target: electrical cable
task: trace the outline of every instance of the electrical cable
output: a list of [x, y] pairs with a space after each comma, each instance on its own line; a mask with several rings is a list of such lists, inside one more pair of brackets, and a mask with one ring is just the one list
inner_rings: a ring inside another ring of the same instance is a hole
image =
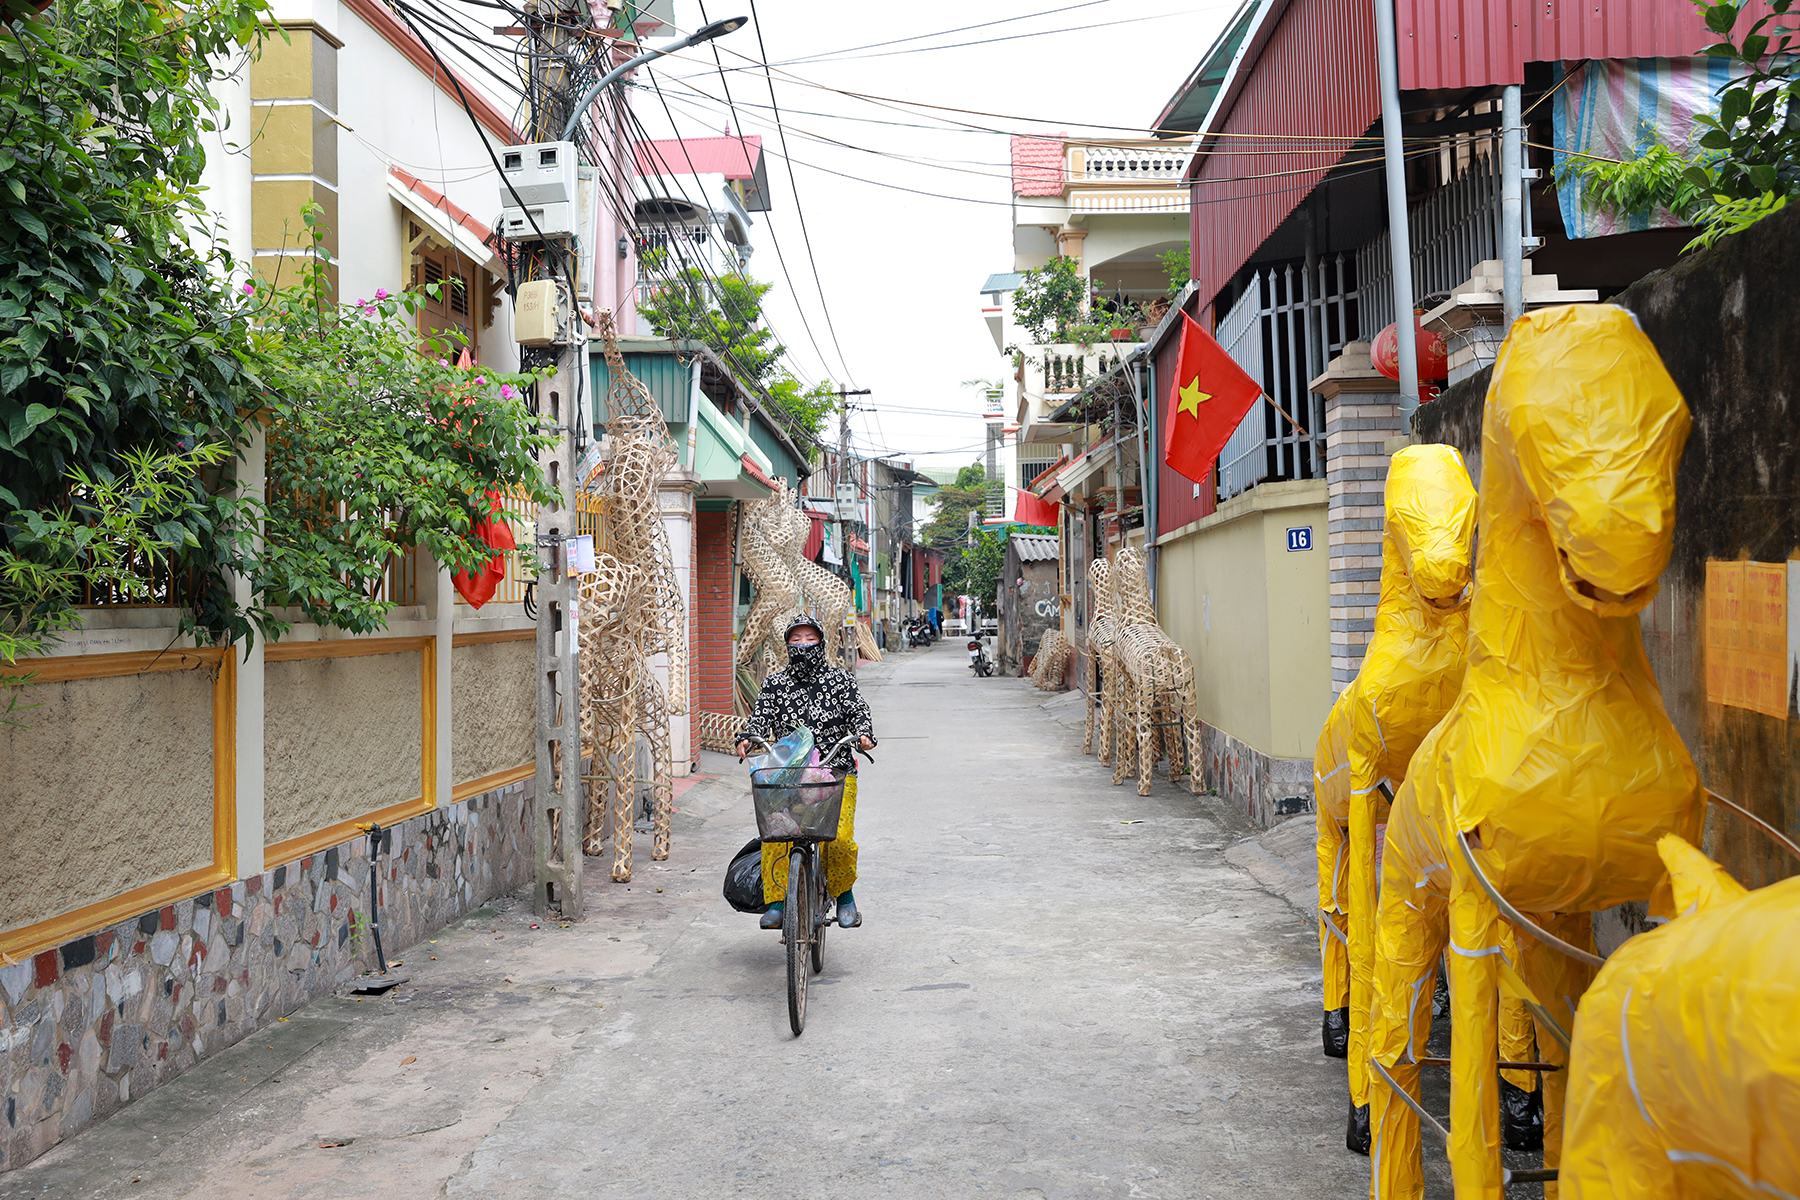
[[[796, 212], [796, 218], [800, 226], [803, 242], [811, 267], [828, 331], [851, 387], [857, 386], [853, 373], [849, 368], [836, 333], [829, 304], [825, 297], [818, 271], [817, 259], [813, 250], [796, 179], [788, 155], [785, 127], [780, 118], [779, 103], [774, 90], [772, 76], [764, 72], [783, 150], [782, 157], [787, 166]], [[759, 52], [766, 61], [767, 54], [755, 0], [750, 0], [751, 17], [758, 41]], [[700, 0], [703, 19], [705, 14], [704, 0]]]
[[[784, 252], [771, 220], [768, 227], [780, 267], [805, 331], [822, 368], [827, 367], [827, 361], [802, 307], [787, 265]], [[669, 111], [667, 98], [663, 94], [654, 72], [648, 72], [653, 86], [673, 129], [675, 125], [673, 114]], [[744, 149], [747, 163], [749, 157], [748, 148], [743, 139], [741, 117], [738, 121], [740, 146]], [[677, 130], [676, 139], [683, 142], [685, 153], [685, 143]], [[730, 95], [727, 87], [726, 94], [728, 103]], [[737, 115], [733, 107], [733, 116]]]

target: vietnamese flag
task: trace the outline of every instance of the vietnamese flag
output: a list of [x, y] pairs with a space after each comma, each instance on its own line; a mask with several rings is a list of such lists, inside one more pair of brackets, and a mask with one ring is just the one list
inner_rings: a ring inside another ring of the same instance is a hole
[[1252, 405], [1262, 396], [1262, 389], [1201, 326], [1184, 312], [1178, 367], [1170, 391], [1165, 428], [1164, 459], [1171, 468], [1195, 482], [1203, 482], [1219, 454]]
[[491, 490], [485, 495], [490, 504], [490, 516], [476, 522], [473, 533], [496, 552], [479, 572], [457, 572], [452, 575], [453, 587], [474, 608], [479, 609], [490, 599], [505, 576], [505, 551], [516, 550], [516, 543], [499, 496]]

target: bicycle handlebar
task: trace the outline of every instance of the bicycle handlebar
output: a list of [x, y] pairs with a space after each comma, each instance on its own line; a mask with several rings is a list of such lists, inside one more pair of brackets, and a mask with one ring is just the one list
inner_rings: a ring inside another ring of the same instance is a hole
[[[828, 764], [838, 752], [848, 746], [852, 749], [853, 754], [859, 754], [871, 763], [875, 762], [871, 753], [854, 744], [862, 735], [852, 732], [831, 747], [829, 751], [820, 754], [820, 764]], [[757, 742], [772, 752], [774, 747], [764, 739], [754, 734], [748, 734], [738, 740], [742, 742]]]

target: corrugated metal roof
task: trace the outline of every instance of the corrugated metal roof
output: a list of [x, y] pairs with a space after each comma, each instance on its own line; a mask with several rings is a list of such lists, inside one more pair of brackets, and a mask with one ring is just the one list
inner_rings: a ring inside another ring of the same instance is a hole
[[1523, 82], [1524, 63], [1592, 58], [1689, 57], [1718, 39], [1708, 31], [1692, 0], [1395, 0], [1400, 83], [1403, 90], [1459, 88]]
[[1229, 135], [1212, 143], [1212, 149], [1258, 153], [1197, 154], [1190, 212], [1192, 273], [1199, 295], [1207, 302], [1345, 154], [1351, 141], [1366, 132], [1379, 113], [1371, 0], [1294, 0], [1265, 6], [1266, 22], [1247, 38], [1209, 130]]
[[754, 175], [761, 155], [761, 137], [753, 135], [739, 135], [691, 138], [661, 139], [635, 143], [633, 148], [638, 175], [657, 176], [665, 173], [686, 174], [721, 174], [729, 180], [749, 179]]
[[1193, 72], [1166, 104], [1153, 124], [1157, 136], [1170, 136], [1180, 133], [1197, 131], [1211, 110], [1214, 101], [1229, 72], [1230, 67], [1261, 6], [1261, 0], [1244, 0], [1238, 11], [1228, 23]]
[[983, 293], [994, 293], [1015, 290], [1019, 287], [1022, 280], [1022, 274], [1015, 272], [992, 273], [979, 291]]
[[[671, 424], [686, 424], [689, 418], [689, 405], [692, 384], [690, 370], [672, 351], [651, 350], [643, 352], [626, 351], [622, 355], [627, 370], [644, 384], [655, 398], [665, 421]], [[590, 356], [593, 422], [598, 427], [608, 421], [607, 394], [610, 382], [610, 372], [605, 356], [595, 353]]]
[[1059, 555], [1060, 548], [1058, 538], [1052, 536], [1037, 534], [1014, 534], [1008, 539], [1015, 548], [1019, 559], [1024, 562], [1054, 561]]

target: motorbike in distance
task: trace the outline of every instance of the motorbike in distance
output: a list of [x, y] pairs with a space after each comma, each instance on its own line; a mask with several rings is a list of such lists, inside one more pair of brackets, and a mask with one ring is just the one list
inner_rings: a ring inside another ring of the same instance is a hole
[[972, 672], [978, 677], [988, 677], [992, 675], [994, 667], [993, 660], [987, 655], [985, 639], [978, 635], [970, 637], [967, 644]]

